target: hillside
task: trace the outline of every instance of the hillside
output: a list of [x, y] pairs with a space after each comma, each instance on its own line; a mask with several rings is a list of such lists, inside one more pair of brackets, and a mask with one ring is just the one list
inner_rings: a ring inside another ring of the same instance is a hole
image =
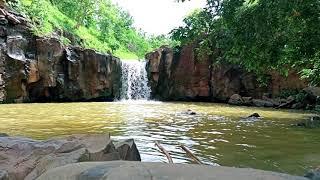
[[163, 44], [167, 44], [168, 42], [164, 36], [150, 36], [140, 30], [137, 30], [133, 25], [133, 19], [128, 13], [112, 3], [110, 0], [100, 0], [96, 1], [90, 0], [75, 1], [67, 0], [16, 0], [7, 2], [9, 6], [20, 13], [24, 14], [32, 23], [32, 29], [35, 35], [40, 36], [50, 36], [59, 37], [64, 44], [69, 45], [81, 46], [81, 47], [94, 49], [101, 52], [109, 52], [123, 59], [135, 59], [144, 57], [145, 53]]

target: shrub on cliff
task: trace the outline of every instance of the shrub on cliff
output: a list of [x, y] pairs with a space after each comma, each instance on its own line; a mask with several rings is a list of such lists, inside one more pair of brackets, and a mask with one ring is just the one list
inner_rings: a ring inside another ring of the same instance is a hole
[[60, 36], [62, 41], [67, 44], [79, 45], [86, 48], [91, 48], [103, 52], [107, 52], [109, 51], [123, 58], [133, 58], [144, 57], [145, 53], [159, 46], [166, 41], [165, 37], [154, 37], [148, 36], [143, 32], [134, 28], [133, 25], [133, 19], [128, 13], [112, 3], [110, 0], [17, 0], [8, 2], [9, 5], [20, 13], [22, 13], [29, 17], [33, 25], [33, 30], [36, 35], [43, 36], [49, 36], [51, 35]]

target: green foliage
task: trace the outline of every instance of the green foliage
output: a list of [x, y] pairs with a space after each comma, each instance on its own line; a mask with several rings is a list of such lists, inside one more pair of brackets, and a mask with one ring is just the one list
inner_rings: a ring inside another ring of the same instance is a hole
[[61, 35], [60, 39], [64, 44], [79, 45], [86, 48], [91, 48], [103, 52], [110, 52], [122, 58], [142, 58], [149, 51], [160, 46], [164, 43], [172, 43], [164, 36], [156, 36], [148, 37], [145, 33], [138, 30], [133, 27], [133, 19], [128, 13], [112, 3], [110, 0], [16, 0], [18, 1], [9, 3], [9, 5], [18, 11], [23, 13], [29, 17], [33, 25], [33, 30], [36, 35], [41, 36], [54, 36]]
[[248, 70], [262, 75], [271, 70], [276, 70], [287, 76], [289, 69], [294, 69], [301, 73], [302, 77], [307, 79], [314, 85], [320, 85], [320, 28], [320, 1], [318, 0], [248, 0], [207, 0], [207, 7], [201, 11], [190, 15], [184, 20], [185, 26], [175, 29], [172, 33], [172, 38], [185, 44], [191, 41], [196, 41], [200, 42], [200, 53], [207, 53], [209, 49], [219, 49], [223, 54], [220, 59], [222, 60], [241, 65]]

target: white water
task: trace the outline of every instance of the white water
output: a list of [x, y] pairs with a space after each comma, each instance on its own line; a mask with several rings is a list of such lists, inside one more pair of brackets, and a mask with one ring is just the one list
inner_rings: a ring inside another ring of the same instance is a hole
[[120, 96], [120, 100], [149, 100], [151, 95], [151, 89], [148, 85], [148, 81], [146, 68], [146, 62], [144, 61], [130, 60], [126, 61], [122, 61], [122, 87]]

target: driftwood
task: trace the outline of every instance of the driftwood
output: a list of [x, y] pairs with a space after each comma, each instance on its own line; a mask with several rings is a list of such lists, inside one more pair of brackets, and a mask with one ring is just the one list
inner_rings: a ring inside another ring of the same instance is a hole
[[166, 149], [160, 145], [159, 142], [156, 141], [155, 144], [162, 152], [167, 158], [169, 162], [169, 163], [173, 163], [173, 162], [172, 158], [168, 152], [169, 151], [164, 150]]
[[200, 159], [193, 154], [190, 150], [183, 145], [180, 145], [181, 148], [186, 152], [187, 156], [189, 156], [192, 160], [198, 164], [203, 164]]

